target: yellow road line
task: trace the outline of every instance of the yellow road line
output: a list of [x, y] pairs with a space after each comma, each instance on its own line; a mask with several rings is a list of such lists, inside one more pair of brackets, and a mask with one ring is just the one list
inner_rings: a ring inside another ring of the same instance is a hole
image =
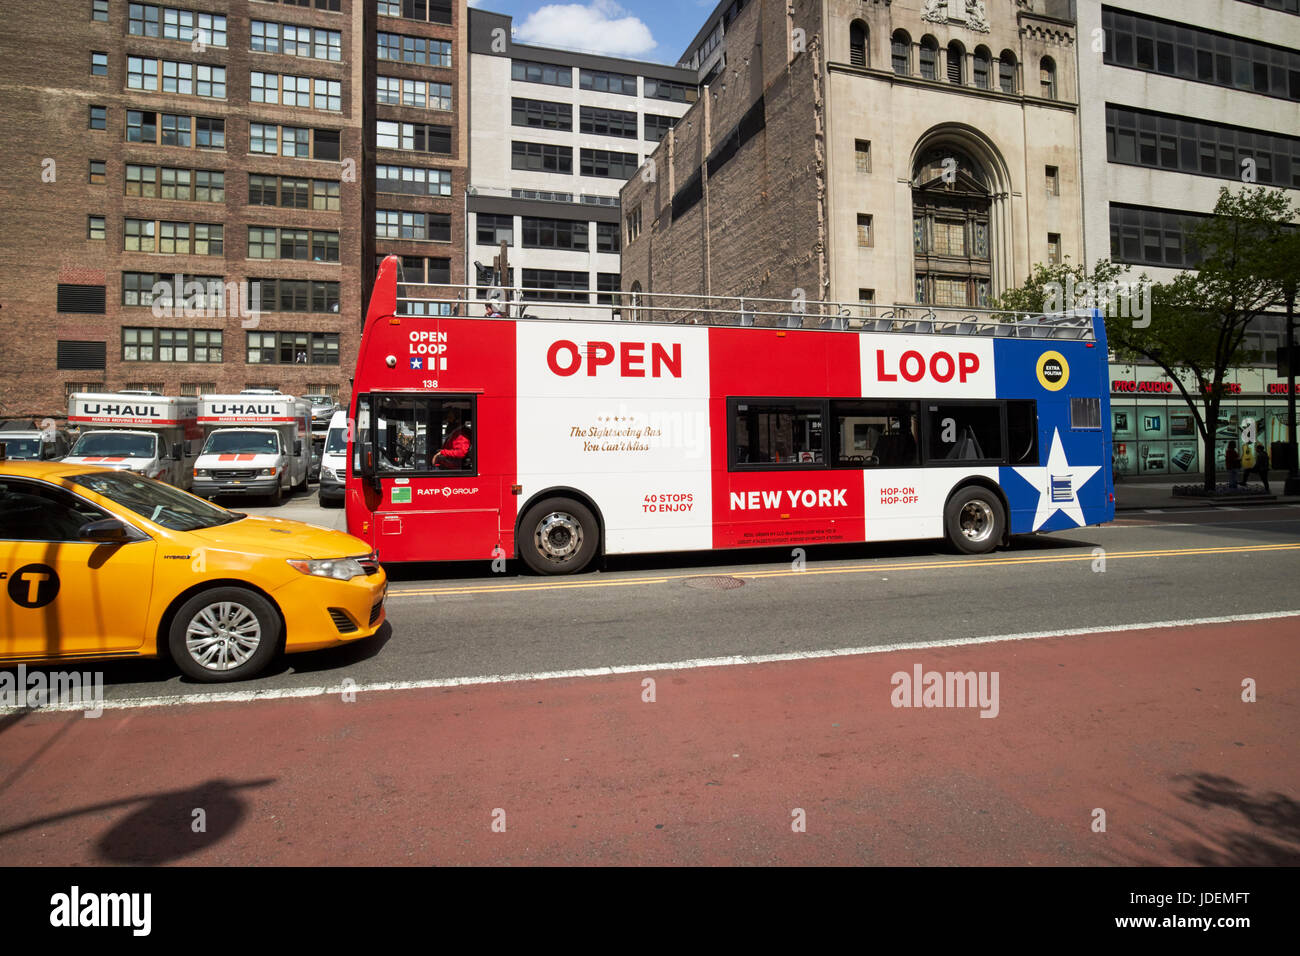
[[[612, 578], [597, 580], [562, 580], [533, 583], [467, 584], [389, 590], [389, 597], [445, 596], [529, 592], [660, 584], [688, 578], [724, 575], [746, 579], [760, 579], [835, 574], [857, 574], [927, 570], [976, 568], [1094, 561], [1097, 556], [1090, 550], [1077, 554], [1044, 556], [1036, 555], [952, 559], [894, 564], [861, 564], [828, 568], [808, 567], [799, 571], [787, 568], [738, 572], [699, 570], [692, 572], [625, 578]], [[1123, 551], [1105, 551], [1106, 561], [1133, 558], [1181, 557], [1300, 550], [1300, 542], [1232, 547]]]

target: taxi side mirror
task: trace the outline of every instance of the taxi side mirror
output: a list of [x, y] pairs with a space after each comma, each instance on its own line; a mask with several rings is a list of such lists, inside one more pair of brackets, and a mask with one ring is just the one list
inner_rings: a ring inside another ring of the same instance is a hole
[[121, 544], [136, 540], [137, 536], [131, 528], [119, 519], [109, 518], [86, 523], [79, 528], [78, 533], [80, 540], [88, 542]]

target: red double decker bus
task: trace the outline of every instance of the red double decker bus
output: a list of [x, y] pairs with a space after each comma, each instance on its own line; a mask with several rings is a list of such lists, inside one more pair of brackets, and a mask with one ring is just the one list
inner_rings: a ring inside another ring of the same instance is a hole
[[1106, 522], [1114, 517], [1105, 330], [1099, 314], [1021, 317], [969, 315], [962, 321], [874, 319], [803, 328], [811, 318], [792, 315], [783, 328], [755, 325], [743, 314], [695, 310], [681, 321], [616, 321], [416, 315], [398, 302], [399, 262], [390, 255], [380, 266], [360, 345], [350, 416], [354, 422], [345, 495], [349, 532], [372, 543], [383, 562], [520, 558], [539, 573], [575, 573], [603, 554], [947, 538], [964, 553], [988, 552], [1017, 534]]

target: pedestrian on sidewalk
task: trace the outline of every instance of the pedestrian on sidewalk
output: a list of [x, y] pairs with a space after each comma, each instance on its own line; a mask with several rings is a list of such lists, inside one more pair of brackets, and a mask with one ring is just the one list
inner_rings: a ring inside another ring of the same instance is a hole
[[1235, 490], [1239, 487], [1241, 461], [1235, 441], [1228, 441], [1225, 453], [1225, 464], [1229, 480], [1229, 489]]
[[1247, 479], [1251, 475], [1257, 473], [1259, 474], [1266, 493], [1271, 493], [1268, 476], [1269, 458], [1265, 446], [1262, 442], [1255, 442], [1254, 464], [1247, 473]]

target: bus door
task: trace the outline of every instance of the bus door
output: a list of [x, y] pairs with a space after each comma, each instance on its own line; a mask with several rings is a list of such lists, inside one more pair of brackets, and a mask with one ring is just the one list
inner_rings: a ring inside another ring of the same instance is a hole
[[370, 537], [382, 561], [492, 559], [500, 537], [500, 489], [498, 480], [481, 475], [476, 394], [427, 393], [372, 393], [363, 400], [368, 406], [361, 459], [365, 501], [373, 517]]

